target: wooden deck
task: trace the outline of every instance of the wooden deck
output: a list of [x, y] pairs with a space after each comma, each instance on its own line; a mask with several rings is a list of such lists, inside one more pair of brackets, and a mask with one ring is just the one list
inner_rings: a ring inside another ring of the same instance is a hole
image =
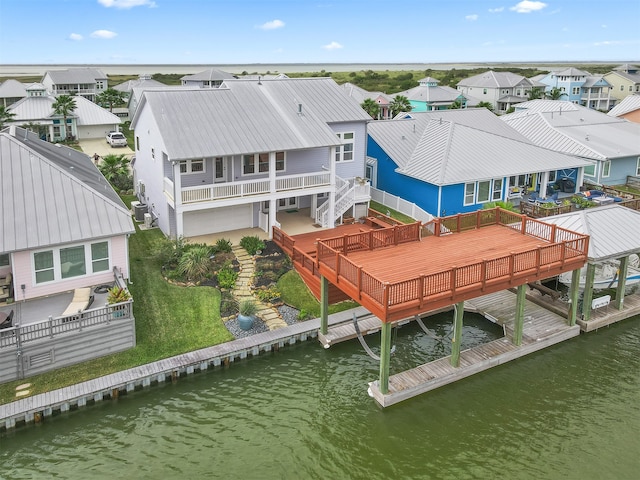
[[640, 291], [631, 295], [625, 296], [623, 310], [617, 310], [612, 301], [608, 306], [599, 309], [593, 310], [591, 314], [591, 318], [587, 321], [579, 319], [577, 321], [583, 332], [590, 332], [608, 326], [612, 324], [640, 314]]
[[389, 394], [381, 394], [377, 380], [369, 384], [369, 393], [381, 406], [386, 407], [494, 367], [574, 337], [580, 334], [580, 326], [568, 326], [566, 319], [531, 302], [526, 301], [524, 328], [522, 346], [515, 346], [510, 339], [510, 333], [515, 315], [516, 295], [509, 291], [502, 291], [465, 302], [465, 308], [474, 311], [499, 324], [504, 325], [507, 335], [503, 338], [472, 348], [462, 351], [460, 357], [460, 367], [456, 368], [451, 365], [449, 356], [437, 360], [389, 377]]

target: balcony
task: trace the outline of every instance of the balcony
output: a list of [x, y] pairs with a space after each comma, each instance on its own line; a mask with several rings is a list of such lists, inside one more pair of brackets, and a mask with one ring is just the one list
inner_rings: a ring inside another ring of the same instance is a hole
[[[271, 189], [270, 180], [266, 178], [245, 181], [221, 183], [195, 187], [186, 187], [181, 190], [181, 204], [190, 204], [248, 197], [270, 193], [289, 192], [301, 194], [306, 190], [324, 186], [330, 187], [330, 172], [321, 171], [300, 175], [280, 176], [276, 178], [274, 191]], [[165, 177], [164, 184], [164, 193], [173, 200], [173, 183]]]

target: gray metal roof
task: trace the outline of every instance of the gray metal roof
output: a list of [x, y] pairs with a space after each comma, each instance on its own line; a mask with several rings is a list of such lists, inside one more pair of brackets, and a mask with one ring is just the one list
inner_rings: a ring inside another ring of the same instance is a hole
[[382, 92], [374, 91], [368, 91], [358, 86], [348, 82], [347, 82], [339, 86], [346, 92], [346, 93], [360, 104], [367, 99], [375, 100], [379, 99], [383, 99], [385, 103], [391, 103], [391, 96], [386, 95]]
[[233, 74], [216, 69], [211, 68], [204, 71], [194, 74], [182, 76], [180, 80], [195, 81], [220, 80], [232, 79], [236, 77]]
[[640, 110], [640, 94], [633, 94], [626, 97], [618, 104], [611, 109], [607, 114], [608, 116], [618, 117], [637, 110]]
[[0, 85], [0, 98], [13, 98], [26, 97], [27, 94], [26, 85], [14, 79], [8, 79]]
[[107, 79], [107, 77], [101, 70], [92, 68], [73, 68], [75, 69], [59, 70], [49, 70], [45, 72], [45, 76], [49, 76], [54, 84], [75, 84], [73, 83], [85, 84], [96, 83], [96, 80], [100, 80]]
[[591, 75], [589, 72], [578, 69], [573, 67], [570, 67], [560, 71], [555, 71], [551, 72], [553, 75], [558, 76], [587, 76]]
[[485, 109], [464, 109], [446, 111], [411, 113], [409, 119], [371, 122], [368, 128], [369, 135], [379, 144], [398, 166], [398, 172], [437, 185], [445, 185], [529, 173], [533, 171], [568, 169], [589, 165], [585, 161], [535, 146], [515, 130], [505, 125], [492, 113]]
[[619, 258], [632, 253], [640, 253], [640, 212], [618, 205], [608, 205], [600, 207], [584, 209], [569, 213], [545, 218], [545, 223], [552, 223], [567, 229], [581, 233], [590, 235], [588, 259], [595, 262]]
[[[22, 123], [32, 121], [42, 123], [50, 123], [53, 117], [59, 118], [54, 112], [52, 105], [56, 101], [55, 97], [49, 95], [40, 97], [25, 97], [8, 108], [15, 116], [10, 123]], [[121, 119], [107, 110], [81, 96], [74, 96], [76, 107], [73, 112], [69, 117], [76, 117], [78, 125], [82, 126], [91, 125], [116, 125], [121, 123]]]
[[404, 96], [413, 101], [436, 102], [447, 102], [452, 103], [460, 97], [467, 97], [459, 91], [447, 86], [433, 86], [419, 85], [410, 89], [393, 95], [394, 96]]
[[149, 107], [159, 128], [169, 156], [175, 160], [215, 155], [231, 155], [279, 150], [290, 150], [339, 145], [340, 141], [327, 123], [354, 121], [366, 121], [371, 117], [331, 79], [279, 79], [281, 80], [254, 81], [232, 80], [217, 89], [146, 91], [132, 123], [134, 129], [140, 112]]
[[126, 93], [130, 93], [134, 87], [140, 87], [144, 89], [146, 87], [162, 87], [167, 86], [156, 80], [145, 78], [138, 78], [140, 79], [130, 80], [114, 86], [113, 88], [118, 91]]
[[[583, 157], [600, 160], [629, 156], [640, 155], [640, 125], [584, 107], [564, 102], [543, 100], [537, 102], [534, 109], [529, 108], [499, 117], [503, 121], [520, 132], [536, 144], [553, 150]], [[525, 107], [534, 102], [526, 102], [519, 105], [518, 109]], [[571, 104], [568, 111], [563, 108]], [[547, 106], [547, 111], [543, 111], [543, 106]], [[563, 109], [559, 110], [560, 105]]]
[[87, 155], [70, 148], [54, 145], [38, 139], [37, 135], [17, 127], [9, 127], [0, 132], [0, 252], [9, 252], [120, 235], [135, 232], [130, 213]]
[[532, 86], [532, 82], [525, 77], [509, 72], [495, 72], [491, 70], [462, 80], [456, 85], [460, 86], [464, 86], [482, 88], [511, 88], [520, 85], [527, 87], [528, 86]]
[[613, 71], [620, 72], [622, 72], [633, 73], [638, 71], [638, 67], [635, 65], [630, 64], [626, 63], [628, 64], [623, 64], [619, 66], [614, 68]]

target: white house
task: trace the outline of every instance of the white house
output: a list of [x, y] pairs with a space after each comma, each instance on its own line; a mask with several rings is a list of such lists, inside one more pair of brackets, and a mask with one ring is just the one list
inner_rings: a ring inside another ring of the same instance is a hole
[[496, 113], [504, 113], [514, 105], [528, 100], [528, 95], [531, 90], [536, 87], [545, 87], [541, 83], [533, 81], [522, 76], [509, 72], [496, 72], [491, 70], [462, 80], [457, 84], [457, 89], [462, 95], [475, 97], [479, 101], [487, 102], [492, 104]]
[[181, 77], [181, 85], [186, 86], [204, 88], [217, 88], [221, 86], [224, 81], [236, 78], [233, 74], [216, 69], [211, 68], [204, 71], [194, 74]]
[[89, 100], [95, 101], [96, 97], [108, 88], [108, 78], [101, 70], [93, 68], [74, 68], [63, 70], [52, 70], [46, 71], [41, 81], [46, 88], [48, 93], [54, 96], [65, 95], [75, 95], [84, 97]]
[[132, 121], [135, 137], [136, 160], [134, 164], [134, 176], [139, 199], [146, 204], [163, 232], [172, 237], [181, 236], [188, 237], [245, 228], [259, 227], [270, 234], [277, 221], [277, 211], [307, 208], [317, 224], [327, 227], [340, 220], [343, 214], [367, 207], [370, 198], [367, 185], [361, 185], [365, 169], [366, 123], [371, 117], [330, 78], [303, 78], [270, 80], [230, 80], [215, 89], [145, 91]]

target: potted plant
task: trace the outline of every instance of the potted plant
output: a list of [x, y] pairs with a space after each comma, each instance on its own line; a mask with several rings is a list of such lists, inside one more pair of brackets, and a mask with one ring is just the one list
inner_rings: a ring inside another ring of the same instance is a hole
[[238, 307], [238, 311], [239, 311], [237, 319], [238, 319], [239, 327], [243, 330], [250, 330], [252, 327], [255, 320], [255, 315], [257, 312], [257, 306], [254, 300], [250, 298], [247, 298], [240, 301]]
[[[107, 300], [107, 304], [110, 305], [119, 304], [127, 301], [131, 299], [131, 295], [128, 290], [122, 287], [115, 286], [108, 290]], [[124, 310], [120, 309], [116, 309], [112, 307], [112, 313], [113, 317], [120, 317], [125, 314]]]

